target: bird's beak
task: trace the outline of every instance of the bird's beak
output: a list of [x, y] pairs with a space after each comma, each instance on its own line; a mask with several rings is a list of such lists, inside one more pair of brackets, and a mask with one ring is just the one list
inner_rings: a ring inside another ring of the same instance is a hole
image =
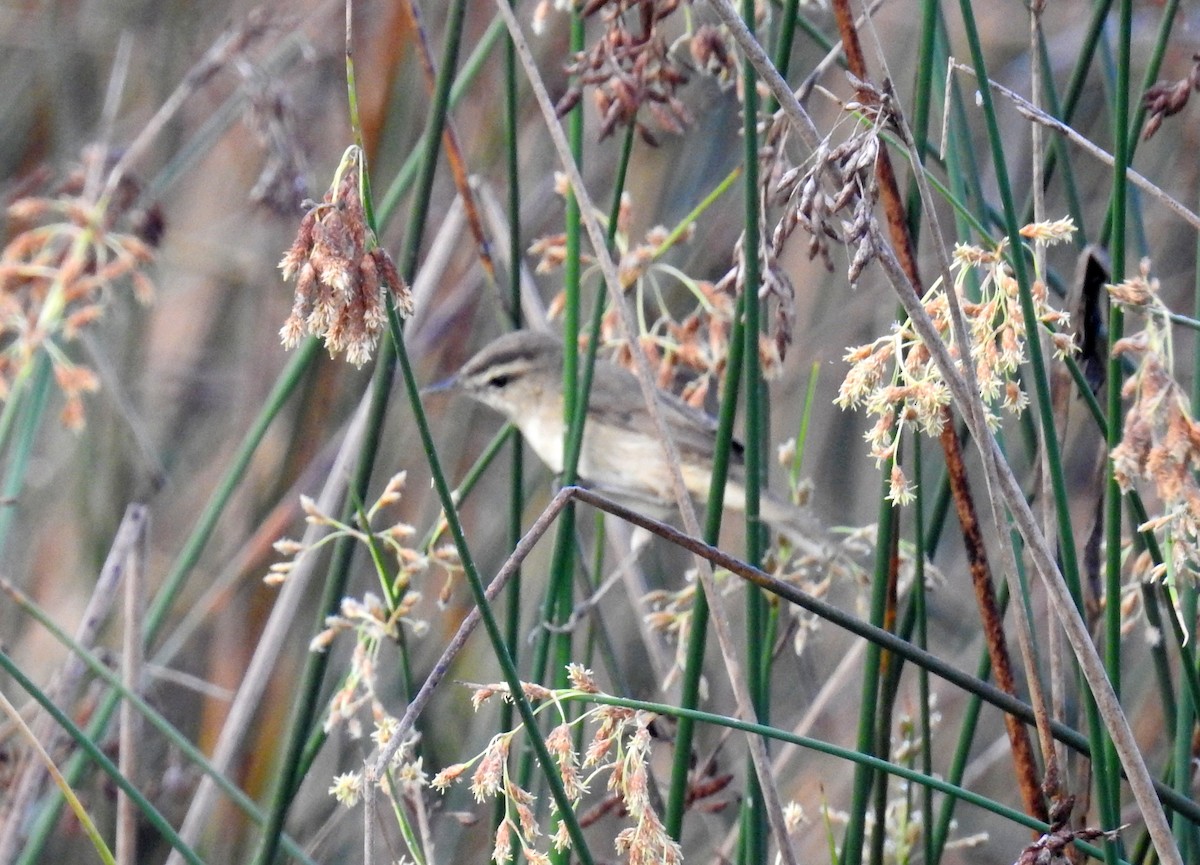
[[427, 386], [421, 389], [420, 394], [423, 396], [439, 393], [446, 393], [457, 389], [462, 384], [457, 374], [438, 382]]

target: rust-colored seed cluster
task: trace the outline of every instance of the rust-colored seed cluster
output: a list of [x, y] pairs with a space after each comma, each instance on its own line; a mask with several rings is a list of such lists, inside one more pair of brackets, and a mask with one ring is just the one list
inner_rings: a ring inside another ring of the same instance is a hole
[[1187, 105], [1193, 90], [1200, 91], [1200, 54], [1193, 55], [1193, 65], [1187, 76], [1175, 81], [1157, 83], [1146, 90], [1143, 96], [1143, 104], [1149, 115], [1142, 134], [1143, 140], [1148, 140], [1157, 132], [1165, 118], [1181, 111]]
[[[55, 379], [66, 399], [61, 417], [65, 427], [79, 431], [85, 424], [83, 396], [99, 389], [100, 381], [91, 369], [71, 362], [63, 348], [85, 328], [102, 317], [118, 286], [128, 280], [138, 301], [150, 303], [155, 288], [144, 271], [153, 258], [152, 245], [162, 234], [161, 216], [157, 210], [131, 210], [139, 192], [133, 180], [119, 182], [104, 204], [98, 205], [83, 197], [83, 169], [67, 179], [52, 197], [30, 197], [17, 200], [7, 208], [11, 222], [22, 227], [0, 253], [0, 403], [8, 398], [13, 383], [25, 372], [38, 351], [46, 350], [51, 360]], [[124, 217], [142, 236], [114, 231], [116, 219]]]
[[360, 367], [369, 360], [387, 320], [383, 287], [391, 288], [399, 311], [406, 316], [412, 312], [412, 296], [387, 252], [377, 245], [367, 222], [361, 197], [359, 173], [360, 156], [354, 147], [343, 160], [337, 177], [321, 203], [315, 205], [304, 215], [295, 241], [279, 265], [286, 280], [297, 277], [294, 306], [280, 333], [284, 346], [292, 349], [307, 335], [322, 337], [332, 356], [344, 351], [348, 361]]
[[1116, 342], [1112, 354], [1136, 360], [1138, 369], [1124, 384], [1123, 395], [1133, 401], [1125, 417], [1121, 441], [1111, 454], [1114, 476], [1123, 490], [1130, 491], [1139, 481], [1151, 488], [1161, 503], [1162, 514], [1140, 527], [1167, 539], [1163, 548], [1170, 551], [1170, 560], [1155, 568], [1135, 562], [1135, 571], [1148, 571], [1147, 578], [1161, 578], [1173, 573], [1195, 572], [1193, 563], [1200, 557], [1200, 486], [1195, 479], [1200, 463], [1200, 426], [1192, 416], [1189, 398], [1170, 372], [1172, 367], [1169, 312], [1157, 296], [1157, 282], [1149, 277], [1149, 264], [1144, 262], [1140, 275], [1108, 289], [1113, 298], [1146, 314], [1145, 330]]

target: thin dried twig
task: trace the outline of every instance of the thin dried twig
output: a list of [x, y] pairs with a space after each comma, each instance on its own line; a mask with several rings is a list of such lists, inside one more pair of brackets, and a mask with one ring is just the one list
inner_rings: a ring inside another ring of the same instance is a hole
[[[1027, 118], [1060, 134], [1110, 168], [1115, 164], [1113, 156], [1077, 132], [1073, 128], [1041, 110], [1013, 91], [994, 81], [988, 80], [990, 88], [1010, 101], [1018, 112]], [[1147, 193], [1194, 228], [1200, 231], [1200, 215], [1189, 209], [1134, 169], [1126, 167], [1126, 179]], [[954, 68], [975, 78], [974, 69], [952, 60], [950, 65]]]
[[[517, 18], [506, 0], [497, 0], [497, 8], [505, 21], [573, 191], [580, 206], [581, 216], [609, 291], [618, 311], [624, 335], [629, 344], [640, 386], [669, 466], [673, 491], [686, 531], [698, 537], [701, 533], [694, 507], [683, 480], [677, 449], [660, 410], [655, 376], [637, 338], [638, 325], [626, 299], [616, 265], [609, 252], [604, 231], [595, 216], [596, 211], [584, 183]], [[729, 620], [723, 609], [720, 594], [707, 561], [699, 559], [698, 577], [711, 606], [711, 619], [740, 716], [747, 719], [756, 717]], [[796, 865], [795, 855], [784, 820], [782, 806], [764, 742], [758, 736], [748, 737], [748, 748], [763, 795], [768, 821], [785, 865]], [[784, 82], [782, 88], [799, 116], [808, 118]], [[750, 37], [760, 53], [763, 49]]]
[[[145, 598], [145, 576], [148, 510], [144, 504], [130, 504], [126, 511], [125, 520], [137, 524], [137, 533], [125, 553], [124, 572], [124, 629], [122, 645], [122, 683], [132, 693], [141, 694], [144, 682], [144, 654], [143, 633]], [[131, 701], [124, 700], [120, 709], [119, 746], [119, 769], [124, 776], [132, 780], [137, 778], [141, 746], [142, 716]], [[137, 860], [137, 806], [123, 789], [117, 789], [117, 810], [116, 859], [122, 865], [133, 865]]]

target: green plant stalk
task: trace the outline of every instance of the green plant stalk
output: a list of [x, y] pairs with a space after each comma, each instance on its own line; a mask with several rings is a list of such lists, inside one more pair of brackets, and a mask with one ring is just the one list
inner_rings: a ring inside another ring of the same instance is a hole
[[[924, 479], [921, 440], [914, 437], [912, 450], [913, 454], [913, 474], [916, 485], [916, 498], [913, 515], [914, 522], [915, 562], [913, 589], [913, 608], [916, 619], [916, 644], [923, 649], [928, 649], [928, 615], [926, 603], [925, 567], [926, 559], [924, 512]], [[920, 751], [922, 771], [925, 776], [933, 776], [932, 749], [933, 730], [931, 721], [929, 676], [927, 671], [919, 669], [917, 674], [918, 682], [919, 713], [922, 741]], [[932, 865], [936, 862], [931, 834], [927, 828], [922, 833], [924, 862]], [[931, 788], [923, 787], [921, 809], [925, 817], [926, 828], [934, 812]]]
[[[877, 520], [879, 528], [872, 582], [870, 621], [872, 627], [883, 631], [891, 554], [894, 544], [893, 531], [892, 504], [887, 498], [894, 459], [888, 458], [882, 467], [879, 510]], [[863, 755], [874, 755], [876, 744], [876, 714], [882, 670], [882, 649], [873, 641], [866, 648], [860, 700], [856, 748]], [[868, 761], [856, 762], [849, 820], [845, 832], [839, 865], [858, 865], [862, 860], [866, 813], [876, 772]]]
[[[1078, 564], [1058, 436], [1055, 427], [1045, 361], [1040, 350], [1029, 351], [1029, 360], [1035, 387], [1037, 407], [1053, 492], [1058, 526], [1062, 575], [1077, 607], [1083, 609]], [[1012, 251], [1009, 259], [1018, 284], [1021, 306], [1025, 322], [1038, 321], [1034, 308], [1027, 265], [1023, 254], [1011, 189], [1004, 157], [1003, 143], [989, 88], [981, 87], [979, 92], [986, 121], [997, 181], [1003, 204], [1004, 220]], [[1108, 738], [1091, 694], [1085, 691], [1084, 698], [1098, 774], [1110, 779], [1113, 773], [1108, 771], [1105, 744]], [[959, 0], [974, 67], [979, 81], [988, 81], [982, 49], [969, 0]], [[1111, 799], [1111, 784], [1107, 781], [1097, 784], [1099, 805], [1106, 827], [1117, 826], [1117, 803]], [[1123, 170], [1116, 173], [1123, 183]]]
[[[1089, 69], [1096, 52], [1113, 0], [1098, 0], [1094, 7], [1080, 46], [1076, 54], [1076, 61], [1060, 107], [1054, 114], [1066, 123], [1071, 123], [1087, 82]], [[1059, 159], [1059, 148], [1052, 148], [1046, 156], [1043, 171], [1043, 182], [1048, 187]], [[1033, 212], [1031, 204], [1023, 211], [1027, 214]], [[1050, 82], [1050, 75], [1045, 75], [1045, 81]]]
[[[1159, 638], [1148, 647], [1154, 669], [1163, 719], [1163, 729], [1167, 738], [1175, 737], [1179, 720], [1179, 708], [1172, 683], [1172, 675], [1170, 659], [1166, 650], [1166, 636], [1167, 626], [1164, 624], [1156, 586], [1142, 582], [1140, 589], [1144, 614], [1149, 632], [1158, 634]], [[1141, 540], [1140, 535], [1135, 542], [1135, 549], [1142, 547], [1136, 542]], [[1174, 610], [1168, 614], [1174, 616]]]
[[[137, 788], [131, 781], [124, 776], [91, 737], [80, 728], [39, 689], [33, 681], [28, 678], [6, 652], [0, 649], [0, 668], [14, 679], [19, 686], [33, 697], [63, 730], [67, 732], [81, 749], [134, 803], [148, 823], [187, 861], [196, 865], [203, 865], [202, 861], [192, 849], [182, 841], [169, 822]], [[28, 856], [28, 846], [19, 861], [25, 861]]]
[[[1200, 675], [1198, 675], [1197, 659], [1192, 647], [1192, 642], [1182, 627], [1178, 616], [1172, 614], [1164, 617], [1174, 641], [1174, 645], [1180, 656], [1181, 680], [1193, 707], [1200, 706]], [[1152, 532], [1143, 532], [1140, 537], [1156, 566], [1163, 564], [1164, 556]], [[1130, 508], [1137, 525], [1147, 523], [1148, 517], [1144, 504], [1134, 490], [1128, 493]], [[1162, 593], [1164, 603], [1170, 606], [1174, 601], [1168, 586], [1158, 584], [1153, 587]]]
[[[784, 0], [773, 55], [773, 62], [781, 77], [787, 79], [799, 13], [799, 0]], [[778, 103], [773, 95], [768, 97], [764, 106], [764, 114], [773, 114], [778, 107]]]
[[[704, 557], [714, 564], [800, 608], [816, 614], [824, 620], [877, 645], [882, 649], [925, 668], [949, 683], [1030, 724], [1036, 723], [1031, 706], [994, 687], [983, 683], [889, 631], [874, 626], [761, 571], [709, 545], [579, 487], [569, 488], [574, 498], [588, 502], [663, 537], [679, 547]], [[1186, 814], [1200, 825], [1200, 804], [1180, 796], [1171, 788], [1152, 782], [1155, 793], [1166, 808]], [[1085, 756], [1091, 756], [1090, 743], [1082, 734], [1052, 719], [1049, 726], [1052, 736]], [[1018, 559], [1018, 576], [1021, 587], [1025, 590], [1024, 575]]]
[[[1139, 101], [1131, 120], [1129, 114], [1128, 90], [1114, 92], [1114, 99], [1121, 98], [1125, 100], [1125, 127], [1118, 126], [1114, 111], [1114, 164], [1132, 165], [1134, 154], [1141, 139], [1141, 130], [1147, 111], [1145, 104]], [[1164, 5], [1159, 27], [1149, 56], [1139, 92], [1144, 92], [1154, 84], [1159, 74], [1174, 23], [1178, 17], [1178, 0], [1169, 0]], [[1118, 245], [1115, 220], [1117, 204], [1115, 197], [1110, 199], [1103, 226], [1098, 237], [1111, 240], [1114, 245]], [[1123, 79], [1128, 85], [1131, 72], [1128, 55], [1124, 59], [1124, 66], [1119, 52], [1117, 68], [1117, 79]], [[1117, 156], [1121, 143], [1117, 129], [1126, 129], [1124, 141], [1125, 163], [1118, 162]], [[1123, 271], [1113, 266], [1113, 278], [1119, 280], [1123, 278]], [[1143, 227], [1140, 219], [1133, 228], [1139, 233]], [[1139, 234], [1144, 251], [1146, 247], [1145, 239]], [[1124, 249], [1125, 243], [1123, 237], [1118, 243]]]
[[[563, 354], [562, 380], [564, 434], [569, 441], [574, 428], [586, 423], [586, 413], [577, 412], [578, 406], [587, 406], [587, 398], [580, 399], [578, 392], [579, 367], [578, 344], [581, 298], [582, 254], [580, 205], [572, 191], [568, 190], [565, 202], [564, 228], [565, 232], [563, 335], [564, 345], [569, 348]], [[576, 527], [574, 506], [568, 506], [559, 516], [542, 621], [556, 625], [563, 625], [569, 620], [574, 604], [574, 539]], [[556, 686], [566, 686], [565, 664], [571, 660], [572, 634], [568, 631], [543, 629], [542, 640], [535, 657], [534, 678], [541, 683], [548, 674]], [[583, 107], [578, 103], [566, 117], [567, 135], [573, 159], [580, 167], [583, 162]], [[584, 25], [580, 11], [573, 8], [571, 15], [569, 50], [572, 57], [584, 48]], [[522, 775], [532, 768], [527, 752]], [[569, 483], [575, 483], [576, 466], [571, 466]]]
[[[970, 126], [957, 78], [939, 71], [937, 80], [944, 83], [950, 94], [951, 118], [948, 124], [950, 146], [946, 155], [948, 176], [958, 195], [951, 199], [952, 203], [962, 201], [963, 207], [955, 209], [957, 220], [957, 237], [964, 240], [969, 237], [967, 225], [977, 232], [976, 242], [993, 244], [994, 240], [986, 226], [989, 217], [987, 201], [981, 186], [982, 170], [978, 164], [976, 148], [969, 135]], [[935, 35], [934, 69], [946, 70], [948, 58], [952, 56], [944, 14], [939, 5], [937, 31]], [[973, 202], [973, 211], [969, 206]], [[941, 184], [934, 184], [935, 189]]]
[[[427, 865], [417, 832], [414, 831], [408, 816], [400, 804], [400, 797], [390, 793], [387, 797], [392, 806], [394, 819], [404, 841], [406, 850], [411, 859], [413, 865]], [[387, 773], [387, 783], [392, 791], [398, 790], [398, 786], [395, 782], [393, 772], [388, 768]]]
[[559, 809], [560, 818], [566, 823], [576, 854], [584, 865], [592, 865], [592, 858], [554, 762], [537, 727], [537, 720], [522, 690], [519, 673], [505, 645], [504, 636], [487, 600], [483, 583], [471, 553], [438, 456], [432, 434], [420, 403], [420, 393], [407, 354], [394, 308], [389, 304], [389, 330], [398, 355], [404, 384], [414, 411], [414, 418], [429, 465], [435, 489], [444, 508], [449, 528], [460, 557], [461, 563], [494, 653], [513, 696], [515, 705], [545, 776], [551, 794]]
[[198, 561], [236, 489], [245, 478], [249, 463], [271, 424], [293, 394], [320, 350], [320, 341], [310, 337], [297, 348], [269, 394], [262, 409], [239, 445], [225, 473], [180, 552], [147, 612], [144, 632], [146, 645], [152, 645], [185, 583]]
[[[583, 436], [587, 423], [587, 409], [590, 399], [596, 354], [600, 341], [600, 326], [604, 316], [606, 286], [602, 281], [597, 289], [588, 330], [588, 348], [584, 353], [574, 414], [566, 426], [566, 438], [563, 451], [563, 476], [558, 479], [564, 483], [569, 476], [574, 484], [583, 447]], [[620, 203], [634, 143], [634, 130], [628, 128], [617, 169], [617, 179], [608, 216], [607, 244], [611, 247], [617, 234], [617, 217], [620, 211]], [[570, 513], [572, 523], [565, 528], [561, 518], [556, 533], [551, 561], [551, 575], [563, 572], [570, 574], [570, 555], [574, 544], [574, 508], [569, 506], [562, 511], [564, 516]], [[534, 680], [539, 681], [545, 678], [551, 632], [543, 628], [535, 645], [532, 669]], [[520, 782], [526, 786], [532, 766], [528, 751], [521, 766]], [[542, 621], [553, 621], [554, 609], [547, 594]], [[572, 613], [568, 607], [562, 614], [564, 621]]]
[[[1087, 225], [1067, 147], [1067, 142], [1059, 135], [1051, 135], [1049, 139], [1049, 151], [1043, 162], [1044, 169], [1053, 162], [1063, 166], [1063, 191], [1067, 204], [1067, 212], [1072, 218], [1076, 227], [1074, 238], [1076, 248], [1081, 249], [1087, 244]], [[1044, 30], [1039, 27], [1037, 44], [1038, 52], [1038, 62], [1041, 67], [1042, 88], [1046, 111], [1054, 117], [1060, 117], [1062, 113], [1061, 101], [1054, 83], [1053, 68], [1046, 43]], [[1033, 218], [1033, 197], [1031, 193], [1023, 210], [1024, 222], [1031, 222]]]
[[[519, 139], [519, 100], [516, 52], [511, 37], [504, 40], [505, 150], [505, 164], [507, 183], [507, 215], [509, 231], [508, 260], [509, 264], [508, 310], [510, 323], [514, 330], [523, 326], [521, 295], [521, 266], [522, 256]], [[508, 549], [514, 549], [522, 537], [522, 515], [524, 507], [524, 448], [520, 436], [512, 439], [508, 515]], [[521, 613], [521, 573], [518, 568], [506, 590], [505, 631], [507, 648], [519, 668]], [[504, 700], [500, 708], [499, 729], [512, 729], [513, 706]], [[498, 799], [494, 810], [492, 825], [497, 829], [504, 817], [505, 803]], [[498, 34], [504, 31], [503, 23], [497, 16], [490, 27]]]
[[819, 362], [814, 361], [810, 369], [808, 382], [806, 388], [795, 444], [793, 456], [789, 470], [789, 479], [791, 488], [795, 489], [798, 485], [800, 480], [803, 459], [806, 447], [812, 412], [815, 401], [816, 391], [820, 367]]
[[[261, 825], [264, 819], [263, 813], [254, 801], [224, 775], [216, 771], [204, 753], [159, 712], [138, 694], [127, 689], [118, 673], [113, 670], [93, 652], [81, 645], [69, 634], [43, 609], [22, 593], [10, 587], [5, 587], [15, 604], [47, 630], [53, 639], [80, 659], [94, 675], [111, 687], [119, 698], [126, 700], [189, 761], [210, 777], [239, 810], [255, 823]], [[313, 865], [313, 861], [293, 839], [284, 835], [283, 845], [288, 854], [302, 862]]]
[[[764, 528], [760, 521], [760, 486], [763, 474], [764, 415], [767, 409], [758, 346], [761, 331], [759, 289], [761, 278], [760, 270], [758, 138], [759, 105], [757, 73], [748, 58], [742, 61], [743, 207], [742, 258], [745, 326], [743, 363], [745, 411], [745, 493], [746, 561], [755, 566], [760, 565], [764, 551]], [[769, 663], [770, 645], [763, 642], [766, 619], [766, 600], [760, 591], [749, 587], [746, 592], [746, 662], [747, 684], [756, 718], [768, 722], [770, 705], [769, 680], [762, 672]], [[768, 825], [764, 795], [752, 763], [748, 762], [742, 811], [742, 824], [745, 834], [744, 863], [767, 862]], [[755, 27], [756, 0], [742, 0], [741, 16], [751, 30]]]
[[[5, 405], [4, 415], [0, 417], [0, 442], [7, 441], [7, 435], [18, 417], [21, 421], [12, 449], [6, 462], [3, 490], [0, 494], [4, 501], [16, 501], [23, 489], [29, 462], [49, 397], [52, 368], [50, 356], [42, 350], [32, 361], [33, 367], [26, 388], [14, 388]], [[0, 553], [4, 549], [16, 508], [10, 505], [0, 505]]]
[[[505, 30], [503, 20], [496, 16], [488, 27], [470, 55], [463, 63], [461, 72], [455, 80], [450, 92], [449, 108], [453, 109], [458, 105], [470, 86], [484, 67], [490, 53]], [[416, 177], [421, 163], [422, 151], [415, 147], [383, 194], [377, 209], [378, 225], [382, 228], [387, 226], [405, 194]], [[520, 259], [511, 259], [515, 267]]]
[[[305, 758], [305, 744], [311, 730], [319, 730], [320, 694], [331, 652], [311, 652], [306, 659], [288, 725], [289, 730], [259, 844], [252, 860], [256, 865], [270, 865], [275, 859], [287, 814], [310, 765]], [[395, 352], [386, 340], [381, 346], [372, 381], [372, 394], [365, 422], [362, 449], [347, 491], [349, 500], [343, 520], [348, 523], [352, 518], [355, 499], [365, 498], [381, 437], [395, 366]], [[323, 628], [326, 617], [336, 612], [345, 592], [356, 543], [355, 539], [344, 535], [335, 542], [313, 630], [314, 634]]]
[[[465, 0], [457, 0], [448, 7], [446, 38], [422, 145], [422, 161], [400, 268], [405, 280], [411, 283], [415, 274], [448, 106], [450, 85], [454, 77], [465, 11]], [[298, 698], [294, 706], [282, 770], [278, 776], [267, 823], [253, 861], [258, 865], [270, 865], [276, 854], [279, 832], [302, 779], [300, 769], [305, 748], [306, 731], [315, 727], [319, 694], [328, 662], [328, 653], [313, 653], [306, 662]], [[363, 445], [350, 487], [350, 495], [365, 499], [384, 422], [399, 347], [394, 333], [393, 341], [381, 344], [372, 385], [372, 395], [364, 428]], [[343, 538], [336, 542], [319, 611], [318, 630], [323, 626], [324, 616], [335, 611], [347, 580], [354, 549], [352, 539]], [[364, 166], [362, 191], [369, 228], [378, 236], [369, 190], [369, 179]], [[388, 300], [389, 324], [396, 324], [394, 305]], [[347, 78], [353, 105], [353, 78]]]
[[[810, 750], [860, 765], [866, 765], [874, 772], [885, 773], [964, 801], [1017, 824], [1044, 833], [1049, 826], [1025, 814], [979, 794], [936, 777], [929, 776], [905, 766], [887, 761], [861, 752], [773, 727], [697, 710], [689, 710], [671, 705], [589, 693], [571, 691], [558, 694], [558, 699], [568, 702], [579, 701], [584, 703], [617, 706], [676, 718], [691, 717], [694, 721], [748, 733]], [[1103, 855], [1100, 849], [1090, 844], [1076, 841], [1076, 846], [1089, 855], [1098, 857]]]
[[[916, 142], [922, 143], [916, 155], [919, 162], [924, 164], [927, 152], [923, 145], [928, 136], [932, 86], [935, 65], [934, 56], [939, 4], [934, 0], [921, 0], [921, 20], [914, 88], [912, 116], [912, 133]], [[915, 182], [910, 182], [905, 204], [908, 231], [915, 248], [918, 244], [922, 222], [922, 205], [919, 188]]]
[[[958, 740], [945, 776], [949, 783], [959, 785], [964, 776], [974, 742], [983, 701], [975, 694], [968, 698], [964, 711]], [[943, 802], [937, 818], [933, 820], [933, 811], [929, 812], [931, 823], [927, 833], [931, 850], [929, 862], [940, 862], [951, 828], [958, 799], [954, 797], [947, 797]], [[990, 675], [991, 665], [988, 653], [984, 649], [977, 665], [975, 676], [979, 681], [986, 681]], [[1007, 605], [1008, 595], [1007, 582], [1000, 582], [998, 596], [998, 604], [1002, 612]]]
[[[1181, 688], [1178, 700], [1172, 757], [1174, 789], [1185, 795], [1190, 795], [1192, 776], [1192, 738], [1196, 722], [1198, 702], [1195, 694], [1186, 688]], [[1180, 619], [1186, 623], [1183, 644], [1193, 646], [1199, 604], [1196, 586], [1188, 580], [1178, 590]], [[1200, 848], [1200, 841], [1197, 837], [1197, 827], [1180, 815], [1174, 815], [1173, 830], [1185, 862], [1192, 862]], [[1194, 278], [1193, 293], [1193, 309], [1196, 317], [1200, 319], [1200, 269], [1196, 269]], [[1193, 375], [1191, 390], [1191, 405], [1200, 405], [1200, 376]], [[1195, 660], [1183, 655], [1180, 662], [1183, 674], [1196, 672]], [[1200, 340], [1193, 347], [1193, 371], [1200, 370]], [[1194, 261], [1200, 262], [1200, 236], [1195, 245]], [[1179, 623], [1172, 611], [1168, 611], [1167, 617], [1178, 627]]]
[[[888, 655], [881, 680], [876, 687], [879, 695], [874, 719], [876, 743], [872, 754], [886, 759], [890, 754], [891, 739], [890, 734], [899, 683], [899, 661]], [[871, 838], [870, 862], [880, 865], [884, 860], [884, 851], [886, 836], [886, 812], [888, 797], [888, 785], [882, 774], [874, 777], [874, 821]], [[898, 574], [893, 568], [892, 561], [898, 566], [899, 552], [897, 548], [901, 540], [899, 507], [892, 507], [889, 515], [891, 543], [889, 549], [891, 553], [886, 583], [888, 588], [887, 606], [894, 607], [896, 601], [894, 594]]]
[[[1112, 231], [1109, 244], [1113, 280], [1120, 281], [1125, 275], [1125, 239], [1127, 219], [1127, 184], [1125, 175], [1131, 154], [1129, 144], [1129, 96], [1132, 31], [1132, 0], [1122, 0], [1119, 4], [1119, 25], [1117, 71], [1113, 97], [1114, 161], [1111, 199]], [[1121, 693], [1121, 574], [1122, 498], [1111, 463], [1107, 462], [1105, 488], [1105, 572], [1104, 655], [1107, 672], [1118, 699]], [[1106, 737], [1105, 746], [1099, 755], [1104, 759], [1103, 771], [1096, 772], [1096, 786], [1108, 789], [1099, 797], [1104, 829], [1120, 825], [1119, 803], [1120, 777], [1115, 746]], [[1108, 430], [1107, 445], [1109, 453], [1119, 444], [1122, 432], [1122, 392], [1123, 370], [1120, 359], [1110, 354], [1106, 373]], [[1110, 302], [1108, 314], [1108, 344], [1113, 347], [1123, 336], [1124, 312], [1120, 305]], [[1107, 858], [1110, 862], [1117, 852], [1114, 848]]]
[[[729, 462], [745, 346], [744, 332], [746, 327], [744, 313], [747, 295], [744, 291], [737, 299], [729, 342], [714, 451], [713, 469], [705, 511], [704, 538], [707, 544], [714, 545], [718, 542], [724, 507], [724, 492], [728, 475]], [[663, 822], [668, 834], [677, 841], [681, 840], [684, 814], [686, 807], [688, 774], [695, 730], [694, 719], [684, 716], [679, 719], [668, 798]], [[710, 612], [706, 592], [696, 591], [693, 606], [679, 700], [681, 708], [692, 709], [698, 706]]]

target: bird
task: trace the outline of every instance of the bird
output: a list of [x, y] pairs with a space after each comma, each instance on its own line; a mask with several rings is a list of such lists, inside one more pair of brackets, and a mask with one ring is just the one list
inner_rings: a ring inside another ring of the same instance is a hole
[[[676, 508], [671, 474], [657, 429], [634, 373], [603, 358], [596, 358], [577, 473], [584, 486], [652, 516], [668, 514]], [[507, 417], [518, 429], [537, 457], [557, 475], [564, 471], [563, 341], [547, 331], [510, 330], [478, 351], [454, 376], [434, 388], [459, 392]], [[656, 389], [655, 400], [677, 449], [684, 486], [694, 499], [703, 503], [709, 494], [718, 425], [714, 418], [667, 391]], [[813, 554], [824, 551], [823, 531], [808, 511], [763, 490], [758, 501], [761, 519]], [[728, 508], [744, 513], [746, 504], [744, 451], [741, 443], [733, 442], [723, 504]]]

